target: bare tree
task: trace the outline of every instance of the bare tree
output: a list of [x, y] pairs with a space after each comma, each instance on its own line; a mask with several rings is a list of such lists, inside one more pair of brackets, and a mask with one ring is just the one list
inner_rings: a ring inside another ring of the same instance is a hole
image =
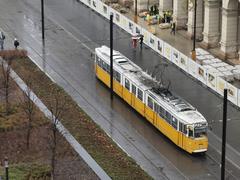
[[51, 167], [52, 179], [54, 180], [55, 178], [55, 168], [56, 156], [56, 152], [58, 140], [58, 127], [59, 121], [62, 117], [63, 119], [63, 114], [65, 113], [66, 109], [66, 97], [61, 98], [60, 91], [58, 90], [53, 90], [52, 94], [54, 98], [51, 102], [49, 106], [49, 109], [51, 113], [51, 121], [50, 130], [51, 130], [49, 138], [50, 147], [51, 155]]
[[12, 63], [11, 59], [5, 61], [4, 62], [3, 60], [1, 65], [2, 75], [2, 80], [1, 82], [4, 94], [5, 102], [5, 109], [6, 115], [9, 115], [10, 111], [10, 106], [9, 99], [11, 84], [10, 86], [10, 82], [11, 78], [10, 80], [11, 66], [11, 61]]
[[32, 86], [32, 82], [29, 80], [27, 80], [26, 85], [27, 83], [27, 88], [23, 94], [23, 98], [21, 100], [21, 105], [24, 112], [26, 116], [28, 121], [27, 124], [27, 133], [26, 140], [27, 149], [29, 149], [30, 139], [31, 132], [33, 125], [33, 121], [36, 108], [35, 107], [35, 100], [32, 94], [32, 90], [31, 92]]

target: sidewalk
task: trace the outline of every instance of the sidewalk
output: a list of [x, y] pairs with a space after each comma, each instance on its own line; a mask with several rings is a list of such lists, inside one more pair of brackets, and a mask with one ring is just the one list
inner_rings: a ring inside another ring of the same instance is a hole
[[[145, 29], [149, 30], [150, 28], [154, 28], [156, 31], [155, 37], [156, 36], [160, 38], [164, 41], [166, 42], [180, 51], [184, 54], [189, 57], [191, 57], [191, 53], [193, 46], [193, 42], [188, 35], [186, 30], [177, 30], [175, 35], [170, 34], [171, 29], [170, 28], [166, 29], [160, 29], [159, 25], [148, 25], [146, 20], [145, 22], [143, 18], [138, 17], [138, 24], [145, 28]], [[220, 51], [220, 47], [214, 47], [216, 48], [206, 49], [205, 50], [209, 51], [212, 55], [231, 65], [239, 65], [240, 63], [240, 61], [237, 59], [229, 59], [225, 60], [221, 59]], [[124, 15], [126, 16], [133, 21], [134, 21], [134, 12], [131, 10], [130, 10], [125, 14]], [[201, 42], [196, 42], [196, 48], [200, 47], [204, 49], [201, 45]]]

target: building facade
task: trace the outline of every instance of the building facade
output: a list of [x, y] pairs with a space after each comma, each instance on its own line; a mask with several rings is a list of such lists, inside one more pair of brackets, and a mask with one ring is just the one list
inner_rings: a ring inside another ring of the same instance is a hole
[[[196, 23], [196, 38], [202, 40], [203, 45], [209, 48], [220, 47], [221, 53], [223, 57], [234, 58], [239, 58], [240, 52], [240, 4], [239, 0], [197, 0]], [[159, 0], [159, 12], [161, 16], [164, 11], [173, 11], [173, 19], [176, 23], [178, 29], [186, 29], [188, 34], [192, 36], [194, 28], [194, 22], [195, 0]], [[138, 9], [144, 9], [145, 6], [143, 4], [149, 3], [149, 0], [138, 0], [139, 5], [142, 6]]]

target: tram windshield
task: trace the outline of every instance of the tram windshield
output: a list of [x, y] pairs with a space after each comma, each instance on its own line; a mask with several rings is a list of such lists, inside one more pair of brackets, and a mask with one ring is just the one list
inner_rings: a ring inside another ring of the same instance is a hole
[[202, 125], [204, 126], [198, 126], [194, 128], [194, 137], [196, 138], [206, 136], [207, 130], [206, 126]]

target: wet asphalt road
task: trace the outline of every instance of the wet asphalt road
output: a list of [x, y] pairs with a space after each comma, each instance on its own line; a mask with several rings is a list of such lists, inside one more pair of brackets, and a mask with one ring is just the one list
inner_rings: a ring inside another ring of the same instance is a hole
[[[93, 12], [80, 3], [73, 0], [48, 0], [46, 3], [46, 16], [50, 18], [53, 22], [46, 20], [46, 50], [42, 49], [40, 27], [40, 1], [32, 0], [23, 0], [21, 4], [14, 1], [1, 0], [1, 21], [0, 26], [12, 36], [17, 36], [25, 45], [30, 47], [29, 52], [33, 50], [46, 59], [40, 64], [50, 75], [53, 70], [74, 88], [69, 93], [76, 91], [79, 93], [72, 95], [77, 99], [79, 94], [100, 113], [105, 117], [109, 117], [110, 123], [100, 125], [106, 126], [107, 132], [118, 143], [126, 150], [129, 142], [132, 142], [156, 168], [157, 167], [162, 176], [156, 176], [158, 175], [146, 162], [142, 167], [155, 177], [160, 177], [168, 179], [204, 179], [219, 179], [220, 170], [219, 165], [219, 157], [215, 150], [214, 143], [205, 156], [192, 156], [180, 150], [135, 112], [125, 103], [116, 96], [113, 102], [110, 102], [109, 91], [104, 85], [95, 79], [93, 68], [93, 59], [90, 55], [88, 48], [93, 49], [98, 46], [104, 44], [109, 45], [109, 25], [108, 21]], [[171, 81], [171, 89], [195, 106], [212, 124], [213, 129], [213, 133], [220, 137], [221, 133], [221, 119], [222, 114], [221, 109], [217, 108], [221, 104], [222, 100], [217, 96], [206, 89], [173, 66], [170, 63], [166, 69], [165, 77]], [[114, 49], [117, 49], [144, 69], [151, 71], [160, 63], [168, 63], [159, 56], [150, 50], [144, 48], [142, 52], [132, 50], [130, 43], [130, 36], [118, 29], [114, 27]], [[240, 149], [240, 133], [238, 130], [240, 123], [239, 116], [240, 112], [233, 107], [229, 105], [229, 118], [231, 119], [228, 123], [228, 144], [238, 150]], [[228, 171], [231, 175], [231, 179], [239, 177], [239, 169], [237, 169], [230, 164], [227, 164]], [[126, 136], [129, 140], [124, 148], [118, 136], [119, 132], [130, 135]], [[160, 162], [153, 163], [159, 159], [166, 159], [167, 165]], [[58, 78], [54, 76], [52, 78], [58, 82]], [[212, 141], [216, 140], [214, 135]], [[127, 152], [131, 155], [134, 156], [131, 152]], [[133, 158], [138, 160], [138, 156]], [[54, 23], [58, 23], [57, 27]], [[135, 133], [134, 136], [130, 132]]]

